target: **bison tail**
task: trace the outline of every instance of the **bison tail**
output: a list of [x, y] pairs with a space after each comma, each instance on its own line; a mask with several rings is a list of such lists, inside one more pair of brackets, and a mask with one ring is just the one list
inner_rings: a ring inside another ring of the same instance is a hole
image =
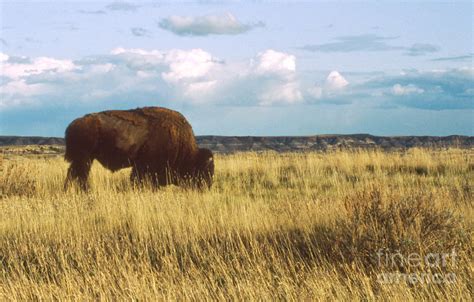
[[88, 116], [74, 120], [67, 128], [65, 134], [65, 140], [66, 146], [65, 155], [65, 159], [69, 162], [86, 160], [90, 159], [93, 152], [97, 145], [99, 133], [99, 128], [98, 121], [91, 116]]

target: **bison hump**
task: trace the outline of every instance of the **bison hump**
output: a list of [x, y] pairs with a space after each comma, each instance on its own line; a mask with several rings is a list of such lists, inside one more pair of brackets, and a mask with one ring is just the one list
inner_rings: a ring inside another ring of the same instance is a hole
[[146, 118], [140, 116], [126, 111], [108, 111], [97, 114], [100, 124], [101, 139], [126, 154], [133, 159], [139, 149], [146, 141], [148, 134], [148, 124]]
[[192, 129], [191, 126], [186, 119], [182, 114], [176, 111], [161, 107], [145, 107], [143, 108], [139, 108], [135, 110], [138, 114], [145, 116], [148, 120], [149, 119], [165, 124], [173, 124], [180, 128], [185, 128]]

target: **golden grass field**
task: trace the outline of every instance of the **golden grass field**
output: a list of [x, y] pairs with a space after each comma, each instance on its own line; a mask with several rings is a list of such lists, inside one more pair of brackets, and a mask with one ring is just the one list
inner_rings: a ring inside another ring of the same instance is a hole
[[[91, 191], [84, 194], [74, 189], [62, 191], [68, 164], [59, 156], [30, 156], [4, 155], [0, 177], [0, 300], [136, 300], [384, 300], [472, 300], [474, 289], [472, 251], [474, 220], [473, 201], [474, 151], [457, 149], [441, 150], [412, 149], [404, 152], [362, 151], [333, 151], [325, 153], [244, 153], [216, 156], [215, 184], [209, 192], [188, 191], [175, 187], [154, 190], [148, 186], [133, 188], [129, 182], [129, 168], [113, 174], [95, 163], [91, 173]], [[382, 279], [395, 274], [399, 279]]]

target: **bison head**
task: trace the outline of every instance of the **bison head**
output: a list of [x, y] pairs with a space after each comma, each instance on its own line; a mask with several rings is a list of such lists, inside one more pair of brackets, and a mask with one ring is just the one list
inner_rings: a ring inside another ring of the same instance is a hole
[[195, 163], [195, 173], [194, 177], [198, 179], [198, 183], [197, 184], [199, 188], [206, 188], [204, 187], [210, 188], [212, 184], [213, 180], [214, 170], [214, 160], [212, 151], [204, 148], [200, 148], [197, 155]]

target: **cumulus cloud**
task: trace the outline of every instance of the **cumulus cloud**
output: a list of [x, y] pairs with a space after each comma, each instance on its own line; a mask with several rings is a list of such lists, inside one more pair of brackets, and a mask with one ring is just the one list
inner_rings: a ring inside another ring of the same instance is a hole
[[153, 50], [149, 51], [137, 48], [127, 49], [120, 47], [113, 49], [110, 53], [114, 55], [127, 54], [133, 54], [145, 56], [156, 56], [160, 58], [164, 57], [163, 56], [163, 52], [157, 50]]
[[3, 109], [9, 106], [19, 105], [25, 103], [33, 103], [32, 97], [39, 95], [46, 94], [50, 92], [47, 85], [40, 83], [36, 83], [32, 84], [27, 82], [26, 78], [32, 75], [39, 74], [43, 72], [51, 72], [62, 71], [71, 68], [70, 62], [63, 62], [49, 58], [39, 58], [31, 62], [20, 57], [11, 57], [0, 52], [0, 109]]
[[311, 87], [306, 90], [308, 100], [316, 100], [319, 102], [324, 99], [325, 102], [337, 104], [345, 104], [349, 101], [343, 101], [339, 98], [335, 99], [335, 97], [343, 93], [345, 88], [350, 84], [338, 71], [331, 71], [328, 75], [325, 80], [322, 84], [317, 84]]
[[168, 82], [177, 82], [188, 79], [192, 79], [204, 77], [217, 64], [217, 60], [213, 58], [211, 54], [201, 49], [193, 49], [189, 51], [177, 50], [173, 50], [166, 54], [164, 60], [169, 66], [169, 72], [162, 73], [163, 79]]
[[264, 52], [258, 54], [257, 58], [256, 67], [256, 72], [262, 74], [266, 73], [287, 74], [293, 74], [296, 69], [296, 60], [295, 56], [269, 49]]
[[9, 79], [0, 88], [0, 107], [3, 109], [15, 106], [33, 104], [42, 106], [49, 105], [58, 105], [67, 102], [78, 103], [84, 101], [94, 101], [93, 97], [99, 95], [100, 91], [118, 95], [129, 90], [136, 80], [130, 76], [131, 72], [122, 65], [117, 65], [111, 60], [105, 63], [102, 59], [94, 62], [63, 60], [42, 57], [38, 58], [25, 58], [15, 59], [11, 56], [2, 69], [2, 75]]
[[167, 106], [181, 104], [200, 105], [204, 104], [240, 106], [290, 106], [303, 103], [345, 104], [352, 102], [364, 102], [364, 106], [401, 106], [436, 110], [474, 108], [472, 98], [474, 83], [474, 73], [472, 68], [424, 71], [409, 70], [397, 75], [376, 74], [362, 81], [354, 75], [347, 81], [343, 71], [334, 70], [328, 73], [300, 73], [297, 67], [297, 58], [292, 54], [271, 49], [265, 50], [246, 60], [225, 61], [202, 49], [181, 49], [161, 50], [129, 49], [120, 47], [114, 49], [108, 54], [87, 57], [76, 60], [67, 60], [48, 57], [21, 57], [0, 53], [0, 108], [4, 109], [22, 105], [60, 105], [66, 103], [85, 103], [102, 104], [123, 100], [135, 105], [156, 105]]
[[269, 49], [258, 54], [250, 63], [250, 73], [249, 78], [253, 79], [260, 86], [247, 85], [255, 89], [250, 92], [257, 96], [259, 104], [266, 106], [276, 104], [295, 104], [303, 101], [303, 97], [297, 77], [296, 70], [296, 57], [290, 54]]
[[5, 54], [0, 52], [0, 62], [3, 62], [8, 60], [9, 58], [9, 56]]
[[217, 82], [216, 80], [213, 80], [209, 81], [195, 82], [190, 84], [185, 94], [192, 95], [195, 93], [202, 94], [204, 94], [214, 89], [215, 86]]
[[[254, 58], [244, 61], [226, 63], [221, 59], [202, 49], [192, 49], [188, 50], [176, 49], [164, 51], [157, 50], [129, 49], [119, 47], [112, 50], [110, 55], [89, 57], [74, 61], [40, 57], [41, 58], [10, 57], [3, 53], [1, 58], [6, 68], [2, 69], [2, 94], [2, 105], [36, 102], [40, 103], [46, 100], [51, 104], [56, 100], [61, 103], [69, 100], [77, 102], [100, 102], [108, 99], [129, 97], [137, 99], [161, 99], [167, 102], [179, 102], [195, 104], [250, 105], [294, 104], [305, 101], [301, 89], [296, 73], [296, 58], [290, 54], [273, 50], [267, 50], [257, 54]], [[15, 89], [27, 91], [32, 93], [14, 94]], [[35, 93], [34, 100], [27, 97]], [[11, 81], [16, 82], [5, 87]]]
[[[37, 95], [48, 92], [48, 87], [43, 84], [27, 84], [25, 80], [21, 79], [15, 80], [9, 82], [2, 86], [2, 92], [1, 90], [2, 95], [9, 98], [17, 96], [32, 96]], [[1, 101], [0, 104], [1, 106]]]
[[31, 75], [38, 74], [45, 72], [62, 72], [72, 70], [77, 68], [72, 61], [68, 60], [60, 60], [52, 58], [46, 57], [40, 57], [30, 61], [25, 58], [22, 60], [18, 60], [22, 58], [9, 57], [8, 55], [2, 54], [0, 56], [2, 63], [2, 75], [14, 79], [19, 79], [19, 78]]
[[409, 84], [405, 86], [399, 84], [395, 84], [392, 88], [392, 93], [397, 96], [415, 94], [420, 94], [424, 92], [424, 90], [420, 88], [415, 85], [411, 84]]
[[214, 57], [209, 53], [201, 49], [197, 49], [185, 50], [175, 49], [167, 51], [135, 49], [116, 48], [111, 53], [117, 56], [136, 71], [138, 77], [152, 79], [168, 88], [172, 88], [174, 95], [179, 98], [184, 98], [195, 103], [198, 98], [201, 102], [210, 101], [209, 99], [202, 99], [204, 92], [210, 92], [216, 85], [216, 81], [213, 77], [218, 77], [217, 73], [210, 72], [222, 64], [220, 60]]
[[260, 103], [258, 104], [266, 106], [276, 104], [292, 104], [302, 102], [303, 98], [298, 82], [287, 82], [289, 83], [284, 83], [277, 85], [271, 89], [262, 93], [259, 97]]
[[181, 94], [180, 98], [186, 99], [195, 104], [200, 103], [208, 103], [238, 105], [260, 105], [267, 106], [275, 104], [292, 104], [302, 101], [303, 97], [299, 89], [299, 84], [296, 78], [296, 59], [293, 55], [269, 49], [258, 54], [247, 63], [225, 63], [220, 59], [201, 49], [193, 49], [191, 50], [172, 50], [164, 54], [163, 60], [167, 70], [161, 72], [161, 78], [168, 84], [175, 88]]
[[403, 107], [431, 110], [474, 109], [474, 102], [472, 96], [472, 87], [474, 87], [474, 69], [470, 67], [452, 69], [423, 71], [417, 70], [407, 70], [396, 75], [384, 74], [379, 74], [361, 81], [353, 82], [338, 89], [329, 89], [331, 80], [326, 79], [326, 81], [305, 89], [305, 99], [315, 103], [338, 104], [357, 103], [365, 106], [386, 108]]
[[350, 83], [337, 71], [332, 71], [328, 76], [326, 80], [326, 85], [329, 89], [336, 90], [341, 89], [347, 86]]
[[361, 93], [368, 97], [374, 92], [379, 92], [379, 96], [381, 103], [401, 106], [433, 110], [462, 109], [474, 109], [474, 103], [472, 97], [465, 92], [474, 86], [474, 70], [471, 66], [467, 68], [458, 68], [454, 69], [425, 71], [411, 70], [395, 76], [383, 76], [358, 85], [356, 89]]
[[162, 19], [158, 24], [160, 28], [173, 32], [175, 34], [182, 36], [205, 36], [214, 34], [217, 35], [234, 35], [244, 33], [255, 28], [265, 26], [262, 22], [254, 23], [256, 24], [242, 24], [235, 16], [230, 13], [220, 15], [215, 14], [213, 15], [198, 16], [194, 17], [190, 16], [172, 16]]

